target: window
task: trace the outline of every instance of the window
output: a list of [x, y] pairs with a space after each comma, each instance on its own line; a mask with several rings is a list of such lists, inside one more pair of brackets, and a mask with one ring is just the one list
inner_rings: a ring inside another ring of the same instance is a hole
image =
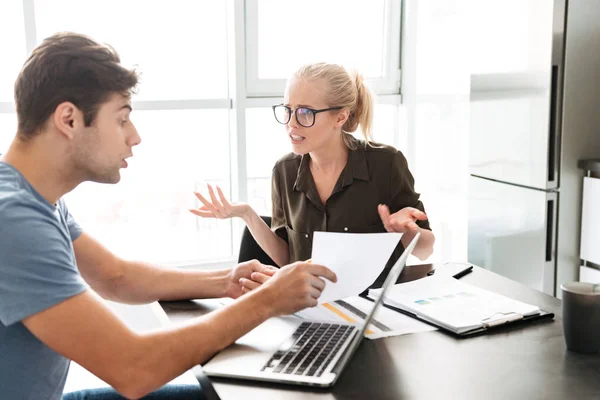
[[367, 77], [372, 88], [379, 94], [399, 94], [399, 73], [400, 23], [401, 13], [399, 0], [374, 0], [367, 2], [360, 0], [304, 0], [300, 8], [296, 2], [284, 2], [276, 0], [246, 0], [247, 85], [249, 96], [281, 96], [285, 87], [285, 81], [293, 71], [303, 64], [322, 61], [339, 63], [357, 68]]
[[291, 150], [284, 128], [274, 121], [270, 105], [281, 102], [286, 78], [301, 64], [321, 60], [341, 63], [362, 71], [376, 95], [374, 138], [380, 142], [394, 145], [407, 153], [405, 118], [400, 102], [400, 0], [336, 0], [326, 1], [306, 0], [300, 8], [295, 3], [270, 0], [172, 0], [167, 3], [138, 0], [91, 2], [72, 0], [11, 0], [0, 3], [0, 36], [12, 39], [3, 41], [3, 61], [0, 65], [0, 153], [8, 146], [16, 130], [16, 117], [12, 100], [13, 83], [28, 53], [46, 37], [60, 31], [72, 31], [85, 34], [116, 49], [125, 67], [134, 67], [141, 72], [141, 84], [134, 98], [132, 118], [142, 138], [142, 144], [134, 149], [134, 154], [118, 185], [84, 184], [66, 196], [69, 209], [84, 229], [120, 256], [176, 265], [206, 265], [218, 260], [230, 264], [236, 259], [241, 226], [237, 221], [196, 218], [187, 209], [199, 205], [192, 192], [196, 190], [206, 193], [206, 183], [218, 184], [232, 201], [247, 201], [261, 214], [271, 214], [271, 171], [276, 161]]
[[72, 31], [88, 35], [96, 40], [110, 44], [118, 51], [125, 66], [137, 66], [142, 75], [142, 80], [136, 100], [173, 100], [227, 98], [227, 68], [226, 1], [171, 0], [167, 8], [163, 2], [152, 2], [140, 0], [105, 0], [93, 7], [87, 2], [75, 0], [58, 0], [54, 1], [38, 0], [34, 3], [38, 42], [58, 31]]
[[122, 181], [116, 185], [99, 185], [89, 182], [67, 195], [67, 201], [71, 212], [86, 231], [100, 239], [107, 247], [125, 257], [164, 263], [186, 264], [208, 259], [220, 259], [232, 256], [231, 229], [230, 221], [200, 219], [189, 213], [188, 208], [197, 207], [194, 200], [193, 191], [205, 191], [206, 183], [217, 184], [229, 195], [229, 160], [227, 156], [219, 157], [229, 146], [227, 110], [155, 110], [132, 112], [132, 119], [142, 138], [142, 145], [134, 147], [134, 157], [129, 160], [129, 167], [122, 171]]
[[192, 191], [205, 191], [206, 183], [218, 184], [227, 194], [231, 193], [229, 140], [229, 128], [227, 6], [225, 1], [173, 0], [167, 8], [163, 2], [106, 0], [101, 6], [91, 7], [90, 3], [73, 0], [35, 0], [35, 13], [37, 43], [58, 31], [72, 31], [85, 34], [116, 49], [125, 67], [135, 67], [141, 74], [141, 83], [133, 101], [132, 119], [142, 138], [142, 145], [136, 147], [128, 169], [122, 172], [122, 181], [117, 185], [85, 184], [66, 196], [70, 210], [82, 227], [116, 253], [125, 257], [172, 264], [194, 264], [233, 257], [232, 222], [200, 219], [188, 212], [188, 208], [199, 207]]
[[[20, 1], [11, 0], [3, 2], [0, 6], [0, 38], [3, 38], [2, 42], [2, 60], [0, 63], [0, 105], [4, 102], [9, 103], [13, 101], [13, 90], [14, 82], [22, 65], [25, 60], [26, 53], [25, 40], [25, 31], [23, 27], [23, 7]], [[7, 111], [9, 108], [5, 103], [4, 107]]]
[[0, 154], [4, 153], [8, 148], [15, 135], [17, 125], [17, 121], [16, 114], [12, 113], [5, 113], [7, 114], [0, 113]]

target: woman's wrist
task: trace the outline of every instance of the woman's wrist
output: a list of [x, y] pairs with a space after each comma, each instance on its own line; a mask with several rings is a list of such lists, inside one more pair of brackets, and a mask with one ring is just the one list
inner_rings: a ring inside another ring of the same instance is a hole
[[244, 204], [240, 217], [244, 222], [247, 225], [249, 225], [254, 217], [256, 216], [256, 214], [252, 207], [248, 204]]

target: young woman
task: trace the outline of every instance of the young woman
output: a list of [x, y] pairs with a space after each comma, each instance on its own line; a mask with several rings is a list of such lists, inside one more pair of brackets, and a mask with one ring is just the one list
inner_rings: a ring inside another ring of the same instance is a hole
[[[349, 72], [339, 65], [323, 63], [305, 65], [294, 73], [287, 83], [283, 104], [272, 106], [276, 120], [285, 126], [291, 143], [293, 152], [280, 159], [274, 166], [272, 177], [272, 223], [270, 228], [247, 203], [229, 203], [218, 186], [215, 192], [209, 184], [210, 201], [199, 193], [194, 193], [204, 206], [190, 212], [205, 218], [224, 218], [239, 217], [243, 219], [257, 242], [279, 266], [311, 257], [313, 231], [348, 232], [404, 232], [401, 243], [406, 246], [418, 231], [422, 235], [413, 254], [423, 260], [432, 253], [434, 240], [419, 194], [414, 191], [414, 180], [403, 154], [393, 147], [373, 143], [371, 133], [373, 109], [373, 98], [361, 75]], [[365, 140], [359, 140], [350, 134], [360, 128]]]

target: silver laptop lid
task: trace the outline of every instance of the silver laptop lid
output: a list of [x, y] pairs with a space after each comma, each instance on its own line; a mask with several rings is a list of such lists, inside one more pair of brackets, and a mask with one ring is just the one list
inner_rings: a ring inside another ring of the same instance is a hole
[[387, 277], [382, 286], [380, 296], [375, 300], [371, 309], [367, 314], [362, 327], [359, 337], [364, 336], [368, 326], [374, 315], [378, 307], [382, 301], [389, 287], [394, 285], [405, 266], [409, 255], [412, 253], [420, 237], [420, 233], [418, 232], [391, 269]]
[[346, 350], [344, 355], [340, 358], [332, 370], [336, 375], [335, 382], [360, 344], [363, 338], [369, 324], [389, 288], [394, 285], [399, 276], [406, 264], [408, 257], [414, 249], [420, 237], [420, 233], [417, 233], [409, 245], [405, 249], [402, 255], [396, 262], [390, 271], [381, 289], [381, 294], [374, 302], [363, 323], [358, 325], [360, 331], [358, 335], [356, 335]]

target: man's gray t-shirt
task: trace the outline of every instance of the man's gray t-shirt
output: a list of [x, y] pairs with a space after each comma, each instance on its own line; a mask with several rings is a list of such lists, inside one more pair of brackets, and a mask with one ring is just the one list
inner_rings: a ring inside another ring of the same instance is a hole
[[27, 181], [19, 172], [7, 163], [0, 162], [0, 399], [61, 399], [70, 361], [51, 349], [31, 334], [21, 321], [26, 318], [58, 304], [69, 298], [86, 290], [87, 286], [79, 274], [71, 242], [81, 235], [81, 229], [69, 213], [62, 198], [56, 206], [46, 201]]

